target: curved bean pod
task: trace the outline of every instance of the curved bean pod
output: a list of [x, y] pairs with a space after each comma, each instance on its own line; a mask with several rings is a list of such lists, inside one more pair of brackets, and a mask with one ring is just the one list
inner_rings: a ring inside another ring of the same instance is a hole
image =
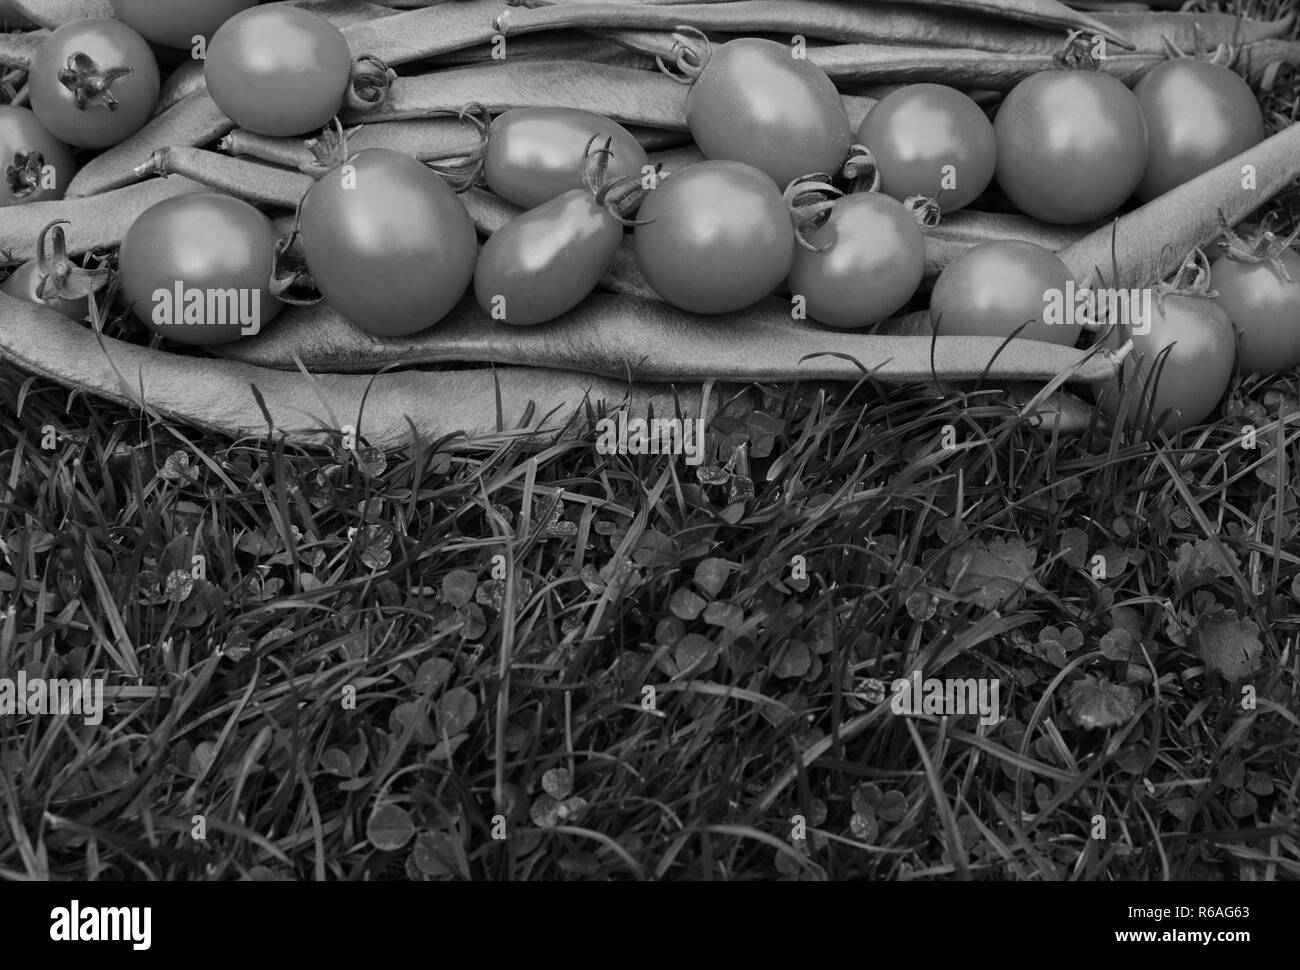
[[[868, 369], [881, 382], [899, 384], [930, 380], [936, 373], [949, 380], [979, 380], [1002, 341], [987, 337], [956, 337], [933, 344], [928, 338], [900, 338], [822, 329], [792, 321], [789, 304], [770, 298], [738, 314], [700, 317], [661, 303], [596, 293], [574, 310], [549, 324], [516, 328], [494, 322], [469, 298], [439, 325], [409, 337], [385, 340], [360, 331], [326, 305], [287, 308], [266, 332], [213, 349], [228, 358], [267, 367], [293, 368], [295, 357], [310, 369], [369, 373], [391, 364], [410, 365], [470, 361], [524, 364], [642, 380], [691, 381], [713, 378], [730, 381], [856, 380]], [[1113, 368], [1106, 359], [1039, 341], [1012, 341], [988, 370], [989, 379], [1044, 381], [1078, 365], [1072, 381], [1091, 382], [1113, 379]]]
[[7, 208], [0, 222], [0, 252], [7, 252], [14, 263], [36, 258], [36, 241], [42, 229], [55, 220], [68, 220], [71, 224], [68, 233], [69, 252], [76, 254], [116, 247], [130, 226], [144, 211], [157, 202], [179, 195], [207, 191], [207, 186], [185, 178], [171, 177], [133, 185], [84, 200], [63, 200], [38, 202]]
[[10, 5], [17, 14], [42, 27], [53, 29], [75, 20], [87, 18], [117, 19], [116, 14], [108, 0], [11, 0]]
[[586, 433], [585, 406], [626, 406], [631, 415], [675, 415], [713, 417], [719, 400], [731, 400], [736, 390], [722, 387], [705, 403], [699, 389], [635, 384], [537, 368], [493, 368], [359, 375], [319, 374], [311, 377], [236, 363], [167, 353], [104, 337], [102, 345], [93, 332], [48, 309], [0, 294], [0, 356], [29, 372], [55, 380], [64, 386], [234, 437], [266, 435], [268, 413], [277, 433], [304, 445], [336, 441], [344, 424], [374, 446], [389, 448], [410, 444], [413, 434], [426, 441], [460, 433], [477, 436], [496, 434], [498, 408], [508, 431], [570, 437]]
[[45, 37], [49, 36], [49, 30], [41, 30], [12, 33], [0, 33], [0, 64], [8, 68], [26, 70], [30, 68], [32, 58]]

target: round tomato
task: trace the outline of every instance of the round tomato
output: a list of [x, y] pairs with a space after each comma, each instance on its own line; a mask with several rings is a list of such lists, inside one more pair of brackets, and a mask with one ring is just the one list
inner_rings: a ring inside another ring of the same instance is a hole
[[70, 149], [44, 129], [33, 112], [25, 108], [0, 105], [0, 176], [0, 208], [23, 203], [60, 199], [78, 169]]
[[70, 145], [87, 148], [112, 147], [137, 131], [149, 120], [159, 97], [160, 77], [157, 62], [145, 39], [121, 21], [91, 18], [72, 21], [54, 30], [43, 42], [33, 58], [29, 78], [31, 106], [42, 126], [58, 139]]
[[1264, 121], [1258, 101], [1246, 82], [1226, 67], [1191, 58], [1178, 58], [1162, 63], [1146, 74], [1133, 90], [1146, 120], [1150, 142], [1150, 154], [1145, 174], [1137, 190], [1138, 198], [1148, 201], [1260, 143], [1265, 137]]
[[1088, 70], [1046, 71], [1026, 78], [1008, 94], [995, 118], [997, 182], [1012, 202], [1026, 214], [1050, 223], [1067, 224], [1087, 222], [1111, 213], [1134, 193], [1146, 170], [1149, 152], [1147, 126], [1136, 98], [1118, 79]]
[[666, 301], [684, 309], [700, 313], [725, 313], [749, 307], [780, 285], [791, 269], [795, 244], [789, 209], [775, 183], [760, 170], [742, 162], [705, 160], [665, 177], [642, 201], [635, 233], [636, 260], [650, 285]]
[[743, 38], [730, 41], [702, 55], [707, 60], [691, 87], [686, 100], [686, 123], [697, 145], [707, 158], [741, 161], [758, 168], [782, 188], [799, 176], [820, 172], [834, 174], [847, 157], [852, 129], [840, 94], [824, 72], [811, 61], [794, 57], [790, 47], [770, 40]]
[[860, 328], [875, 325], [901, 308], [912, 296], [921, 282], [925, 265], [925, 239], [913, 216], [896, 199], [873, 192], [849, 195], [835, 202], [825, 223], [807, 236], [807, 241], [821, 251], [813, 252], [801, 246], [796, 249], [788, 284], [792, 295], [805, 297], [809, 317], [826, 325], [843, 328]]
[[89, 298], [69, 299], [56, 297], [49, 299], [43, 299], [37, 294], [42, 281], [42, 275], [37, 261], [33, 260], [20, 266], [0, 286], [0, 291], [27, 302], [47, 307], [75, 321], [84, 322], [90, 315]]
[[301, 207], [301, 239], [307, 266], [324, 298], [355, 325], [370, 333], [383, 336], [403, 336], [423, 330], [442, 319], [466, 292], [473, 274], [477, 250], [476, 230], [462, 202], [437, 174], [408, 154], [386, 149], [365, 149], [351, 158], [346, 168], [330, 171], [309, 189]]
[[149, 41], [168, 47], [180, 49], [190, 48], [196, 36], [210, 37], [230, 17], [257, 4], [258, 0], [167, 0], [161, 3], [156, 0], [110, 0], [118, 17], [136, 30]]
[[[1131, 427], [1140, 427], [1150, 418], [1158, 419], [1167, 412], [1160, 427], [1168, 434], [1194, 426], [1208, 416], [1218, 404], [1231, 379], [1234, 360], [1234, 333], [1226, 313], [1210, 298], [1174, 295], [1153, 302], [1153, 315], [1146, 333], [1119, 327], [1108, 338], [1112, 348], [1131, 338], [1135, 347], [1123, 363], [1125, 385], [1122, 396], [1127, 397], [1126, 420]], [[1113, 421], [1121, 406], [1121, 390], [1119, 380], [1100, 387], [1100, 406]]]
[[987, 187], [993, 178], [996, 160], [996, 140], [992, 124], [974, 101], [956, 89], [936, 84], [914, 84], [900, 88], [880, 100], [865, 117], [857, 133], [857, 141], [872, 152], [881, 176], [880, 191], [901, 201], [916, 195], [938, 198], [942, 212], [949, 213], [971, 204]]
[[648, 163], [647, 154], [633, 135], [616, 122], [590, 112], [569, 108], [519, 108], [506, 111], [494, 120], [489, 131], [484, 170], [486, 182], [494, 193], [526, 209], [534, 208], [566, 192], [583, 187], [585, 165], [584, 150], [594, 135], [602, 145], [609, 138], [608, 177], [640, 176]]
[[257, 332], [279, 313], [283, 304], [272, 295], [269, 286], [273, 272], [277, 236], [271, 222], [249, 203], [218, 193], [200, 193], [170, 198], [153, 205], [137, 218], [124, 236], [118, 257], [121, 291], [138, 319], [163, 337], [183, 344], [206, 345], [225, 343]]
[[1290, 278], [1290, 282], [1269, 262], [1252, 262], [1239, 260], [1230, 255], [1221, 256], [1211, 266], [1211, 284], [1218, 295], [1216, 299], [1239, 334], [1238, 361], [1242, 373], [1270, 373], [1290, 369], [1300, 363], [1300, 254], [1288, 249], [1279, 256]]
[[931, 297], [931, 315], [939, 334], [951, 334], [1008, 337], [1016, 332], [1018, 337], [1074, 346], [1080, 330], [1073, 322], [1073, 313], [1061, 316], [1065, 323], [1049, 323], [1048, 309], [1054, 299], [1064, 303], [1073, 278], [1065, 264], [1051, 251], [1025, 241], [996, 241], [975, 246], [951, 262], [940, 274]]
[[350, 82], [352, 57], [347, 41], [337, 28], [319, 16], [293, 6], [275, 4], [254, 7], [228, 19], [211, 39], [205, 64], [205, 76], [209, 93], [222, 111], [241, 128], [266, 136], [288, 136], [301, 134], [325, 127], [341, 109]]
[[596, 286], [623, 238], [623, 225], [599, 204], [587, 188], [571, 190], [517, 217], [490, 237], [477, 258], [474, 283], [478, 303], [495, 318], [514, 325], [530, 325], [552, 320], [578, 305]]

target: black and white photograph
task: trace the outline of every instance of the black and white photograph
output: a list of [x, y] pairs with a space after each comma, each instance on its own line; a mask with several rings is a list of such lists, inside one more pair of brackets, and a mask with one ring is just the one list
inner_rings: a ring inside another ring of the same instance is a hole
[[[593, 896], [590, 884], [668, 884], [752, 911], [738, 943], [861, 923], [873, 957], [955, 959], [990, 932], [1035, 951], [1159, 958], [1197, 947], [1230, 962], [1281, 939], [1295, 895], [1300, 856], [1300, 3], [1270, 0], [0, 0], [0, 904], [7, 946], [57, 958], [248, 957], [253, 920], [267, 959], [370, 956], [402, 925], [458, 928], [469, 953], [506, 941], [610, 931], [617, 953], [637, 953], [630, 902], [703, 915], [704, 897]], [[696, 883], [855, 883], [713, 893]], [[571, 885], [500, 897], [493, 883]]]

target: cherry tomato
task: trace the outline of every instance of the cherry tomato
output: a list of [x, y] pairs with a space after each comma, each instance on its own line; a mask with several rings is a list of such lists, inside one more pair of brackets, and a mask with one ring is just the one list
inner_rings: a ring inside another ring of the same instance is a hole
[[871, 109], [857, 131], [857, 141], [872, 151], [881, 175], [880, 191], [901, 201], [916, 195], [938, 197], [942, 212], [949, 213], [969, 205], [985, 190], [993, 178], [996, 161], [996, 140], [992, 124], [974, 101], [957, 89], [937, 84], [912, 84], [888, 94]]
[[844, 104], [834, 85], [820, 68], [807, 59], [794, 58], [790, 47], [765, 39], [741, 38], [725, 43], [705, 55], [707, 62], [693, 83], [685, 103], [688, 128], [702, 153], [708, 158], [742, 161], [763, 171], [782, 188], [801, 174], [837, 172], [848, 154], [851, 130]]
[[534, 208], [566, 192], [583, 187], [584, 157], [583, 150], [593, 136], [598, 136], [601, 143], [610, 138], [609, 177], [640, 176], [648, 162], [646, 153], [634, 136], [616, 122], [590, 112], [569, 108], [520, 108], [506, 111], [494, 120], [490, 128], [484, 173], [488, 185], [494, 193], [526, 209]]
[[1287, 249], [1280, 257], [1290, 277], [1289, 283], [1269, 262], [1246, 262], [1224, 254], [1211, 265], [1211, 287], [1218, 293], [1217, 301], [1239, 333], [1238, 360], [1241, 371], [1246, 374], [1257, 372], [1266, 374], [1289, 369], [1300, 363], [1300, 254]]
[[[0, 208], [29, 202], [59, 200], [78, 169], [70, 149], [44, 129], [33, 112], [25, 108], [0, 105]], [[51, 182], [54, 186], [46, 189], [40, 186]]]
[[325, 299], [360, 329], [381, 336], [401, 336], [423, 330], [442, 319], [465, 293], [473, 274], [478, 249], [474, 226], [462, 202], [439, 176], [410, 155], [387, 149], [365, 149], [351, 158], [345, 168], [332, 170], [309, 189], [301, 208], [301, 239], [308, 268]]
[[[1107, 342], [1113, 347], [1131, 337], [1135, 348], [1123, 364], [1125, 382], [1137, 382], [1123, 391], [1129, 397], [1126, 418], [1130, 426], [1139, 426], [1171, 409], [1160, 427], [1168, 434], [1197, 425], [1214, 410], [1230, 382], [1234, 361], [1234, 332], [1226, 314], [1214, 300], [1202, 297], [1174, 295], [1153, 302], [1153, 318], [1147, 333], [1117, 327]], [[1121, 403], [1119, 380], [1100, 387], [1100, 408], [1114, 421]], [[1159, 356], [1167, 346], [1172, 348], [1160, 363]]]
[[255, 5], [259, 0], [150, 0], [110, 0], [118, 17], [136, 30], [149, 41], [164, 46], [179, 49], [190, 48], [196, 35], [210, 38], [225, 21], [236, 14]]
[[166, 199], [152, 206], [137, 218], [124, 236], [118, 258], [122, 293], [138, 319], [165, 338], [184, 344], [209, 345], [229, 342], [259, 330], [278, 315], [283, 305], [270, 291], [277, 237], [271, 222], [249, 203], [218, 193], [199, 193]]
[[38, 294], [38, 289], [42, 281], [42, 276], [37, 261], [33, 260], [20, 266], [0, 286], [0, 291], [27, 302], [47, 307], [77, 322], [85, 322], [90, 313], [89, 298], [67, 299], [56, 297], [44, 301]]
[[652, 288], [669, 303], [697, 313], [725, 313], [748, 307], [770, 293], [790, 274], [795, 244], [790, 212], [775, 183], [766, 174], [747, 164], [730, 161], [705, 161], [684, 168], [659, 182], [642, 203], [635, 232], [635, 250], [638, 263]]
[[1146, 202], [1260, 143], [1265, 137], [1263, 116], [1258, 101], [1246, 82], [1226, 67], [1190, 58], [1180, 58], [1164, 62], [1147, 73], [1133, 90], [1147, 122], [1151, 155], [1136, 195]]
[[42, 126], [58, 139], [75, 147], [102, 148], [113, 146], [137, 131], [149, 120], [159, 97], [160, 77], [157, 62], [145, 39], [121, 21], [91, 18], [70, 21], [46, 37], [33, 58], [29, 78], [31, 106]]
[[822, 250], [814, 253], [801, 246], [796, 249], [788, 284], [792, 295], [806, 298], [809, 317], [826, 325], [843, 328], [860, 328], [874, 325], [900, 309], [913, 296], [923, 277], [925, 262], [924, 237], [914, 218], [896, 199], [873, 192], [848, 195], [836, 201], [826, 222], [807, 236], [807, 241]]
[[230, 18], [218, 30], [209, 44], [204, 71], [209, 93], [220, 109], [240, 127], [265, 136], [291, 136], [323, 128], [341, 109], [351, 78], [352, 56], [346, 40], [337, 28], [319, 16], [292, 6], [275, 4], [254, 7]]
[[571, 190], [517, 217], [490, 237], [480, 253], [475, 270], [475, 290], [478, 303], [496, 318], [515, 325], [530, 325], [554, 319], [577, 305], [595, 288], [623, 238], [622, 224], [597, 203], [589, 189]]
[[1065, 70], [1037, 73], [1020, 82], [1006, 97], [994, 120], [997, 148], [996, 177], [1007, 197], [1026, 214], [1051, 223], [1074, 224], [1095, 220], [1112, 212], [1132, 195], [1145, 173], [1149, 153], [1147, 127], [1136, 98], [1122, 83], [1112, 77], [1087, 70]]
[[1065, 264], [1052, 252], [1034, 244], [1021, 241], [994, 241], [976, 246], [952, 261], [940, 274], [931, 297], [931, 315], [940, 334], [952, 334], [1009, 337], [1018, 330], [1017, 337], [1071, 346], [1075, 344], [1080, 331], [1070, 315], [1068, 324], [1048, 323], [1048, 300], [1058, 294], [1063, 302], [1072, 276]]

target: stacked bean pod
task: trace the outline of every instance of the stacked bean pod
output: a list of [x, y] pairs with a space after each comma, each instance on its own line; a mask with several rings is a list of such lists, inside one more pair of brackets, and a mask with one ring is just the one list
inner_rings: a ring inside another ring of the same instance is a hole
[[[8, 295], [76, 317], [121, 318], [124, 337], [150, 332], [160, 358], [189, 345], [253, 367], [370, 373], [397, 364], [498, 362], [653, 381], [849, 379], [869, 368], [886, 381], [981, 377], [1091, 383], [1105, 413], [1172, 429], [1200, 422], [1217, 404], [1234, 371], [1272, 371], [1300, 364], [1300, 285], [1288, 239], [1248, 222], [1300, 174], [1300, 134], [1262, 111], [1254, 89], [1282, 84], [1297, 53], [1292, 21], [1252, 22], [1222, 14], [1080, 12], [1051, 0], [906, 2], [540, 3], [338, 3], [173, 2], [161, 18], [136, 0], [62, 2], [54, 14], [27, 0], [9, 0], [0, 54], [10, 95], [0, 110], [1, 244], [15, 270], [0, 287]], [[1117, 316], [1111, 293], [1154, 296], [1146, 315]], [[35, 349], [12, 337], [7, 353], [31, 366]]]

